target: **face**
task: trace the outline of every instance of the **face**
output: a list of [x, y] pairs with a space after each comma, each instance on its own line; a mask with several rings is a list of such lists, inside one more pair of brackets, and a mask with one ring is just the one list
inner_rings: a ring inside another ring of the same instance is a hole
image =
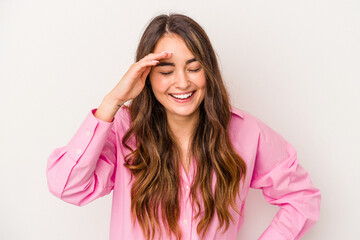
[[198, 116], [199, 107], [204, 98], [206, 82], [205, 73], [200, 63], [196, 60], [194, 56], [188, 48], [182, 38], [177, 35], [169, 34], [164, 36], [157, 42], [154, 53], [160, 53], [164, 51], [173, 52], [170, 58], [161, 60], [157, 65], [153, 67], [149, 75], [153, 92], [158, 101], [164, 106], [168, 117], [191, 117]]

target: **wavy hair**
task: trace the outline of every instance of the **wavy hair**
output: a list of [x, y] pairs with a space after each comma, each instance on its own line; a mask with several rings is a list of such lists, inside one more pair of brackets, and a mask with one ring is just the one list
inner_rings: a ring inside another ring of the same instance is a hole
[[[203, 67], [206, 78], [205, 97], [200, 106], [199, 119], [190, 140], [190, 153], [196, 158], [196, 177], [190, 189], [190, 197], [192, 201], [192, 206], [197, 205], [198, 209], [194, 218], [202, 217], [197, 226], [197, 233], [204, 236], [216, 211], [220, 224], [218, 230], [225, 224], [225, 232], [229, 225], [229, 221], [235, 221], [228, 208], [229, 204], [240, 215], [235, 199], [239, 193], [239, 183], [241, 179], [245, 180], [246, 168], [245, 162], [233, 149], [228, 130], [231, 115], [231, 111], [228, 93], [223, 82], [214, 50], [207, 35], [201, 26], [189, 17], [180, 14], [158, 15], [150, 21], [142, 36], [136, 52], [136, 62], [152, 52], [160, 38], [167, 34], [176, 34], [182, 38], [188, 48]], [[133, 100], [128, 108], [130, 113], [131, 123], [130, 127], [123, 137], [122, 144], [132, 152], [126, 156], [124, 166], [131, 171], [131, 181], [134, 180], [131, 190], [131, 210], [133, 221], [138, 220], [146, 239], [154, 239], [156, 229], [161, 234], [160, 215], [167, 234], [174, 233], [177, 239], [182, 239], [182, 234], [178, 222], [180, 215], [180, 209], [179, 202], [181, 198], [180, 175], [180, 149], [168, 125], [165, 109], [157, 100], [152, 92], [149, 75], [142, 92]], [[216, 180], [215, 191], [212, 190], [212, 172], [215, 172]], [[134, 150], [128, 145], [132, 136], [136, 138]]]

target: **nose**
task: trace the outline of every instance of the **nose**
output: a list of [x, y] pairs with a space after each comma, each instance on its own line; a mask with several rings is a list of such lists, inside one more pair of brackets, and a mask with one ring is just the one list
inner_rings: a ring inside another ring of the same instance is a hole
[[178, 71], [175, 77], [175, 86], [180, 89], [184, 89], [184, 90], [188, 88], [190, 86], [190, 82], [187, 77], [184, 71]]

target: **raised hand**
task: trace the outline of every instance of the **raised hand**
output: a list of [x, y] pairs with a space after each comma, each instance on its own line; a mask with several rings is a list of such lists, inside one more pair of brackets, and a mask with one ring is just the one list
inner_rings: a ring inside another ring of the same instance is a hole
[[157, 65], [161, 59], [167, 59], [172, 56], [172, 52], [164, 52], [160, 53], [151, 53], [146, 56], [137, 62], [133, 63], [123, 77], [111, 91], [111, 92], [106, 95], [103, 101], [95, 113], [95, 117], [105, 121], [111, 122], [120, 106], [129, 100], [133, 99], [140, 94], [145, 85], [146, 79], [152, 67]]
[[115, 87], [108, 95], [112, 97], [118, 101], [120, 105], [127, 101], [135, 98], [142, 90], [145, 85], [146, 78], [148, 75], [152, 67], [158, 64], [160, 59], [166, 59], [171, 57], [172, 53], [168, 52], [163, 52], [161, 53], [152, 53], [146, 56], [137, 62], [132, 64], [128, 70], [120, 81]]

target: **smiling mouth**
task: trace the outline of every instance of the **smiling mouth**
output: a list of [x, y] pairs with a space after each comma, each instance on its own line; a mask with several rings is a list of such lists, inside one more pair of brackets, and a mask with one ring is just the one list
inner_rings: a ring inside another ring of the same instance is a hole
[[194, 90], [193, 92], [191, 92], [187, 94], [168, 94], [177, 99], [187, 99], [191, 97], [195, 92]]

